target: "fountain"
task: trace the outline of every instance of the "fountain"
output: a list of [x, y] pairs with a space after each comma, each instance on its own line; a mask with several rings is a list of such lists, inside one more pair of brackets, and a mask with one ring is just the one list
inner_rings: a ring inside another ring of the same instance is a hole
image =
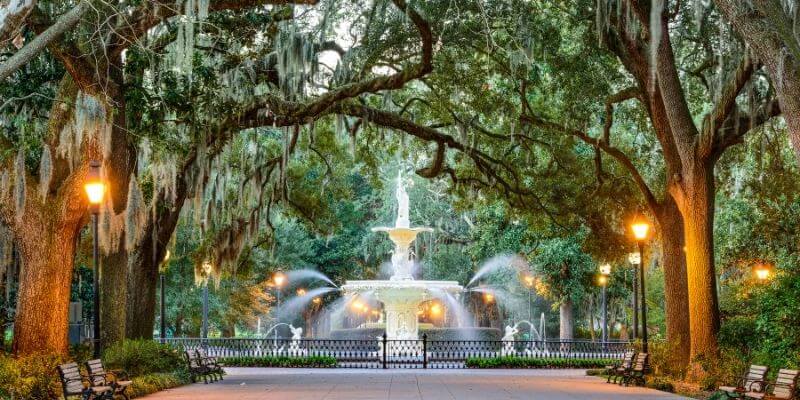
[[391, 340], [417, 340], [419, 331], [417, 311], [420, 304], [434, 298], [439, 298], [444, 294], [459, 296], [463, 289], [456, 281], [438, 281], [414, 280], [413, 276], [414, 256], [409, 248], [420, 232], [433, 232], [431, 227], [411, 227], [409, 215], [409, 198], [403, 183], [402, 175], [398, 174], [396, 194], [398, 205], [397, 217], [394, 227], [382, 227], [372, 228], [373, 232], [386, 232], [395, 245], [391, 260], [392, 274], [389, 280], [368, 280], [348, 281], [341, 287], [347, 297], [363, 295], [368, 292], [383, 304], [385, 315], [385, 330], [387, 338]]

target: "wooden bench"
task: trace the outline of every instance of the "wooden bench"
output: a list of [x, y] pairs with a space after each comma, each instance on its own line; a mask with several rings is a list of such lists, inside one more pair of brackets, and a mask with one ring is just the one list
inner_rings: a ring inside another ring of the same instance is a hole
[[622, 375], [616, 373], [621, 369], [624, 370], [631, 368], [636, 352], [634, 351], [627, 351], [623, 356], [620, 361], [613, 364], [605, 367], [605, 373], [608, 377], [607, 379], [607, 383], [611, 383], [613, 377], [614, 383], [617, 383], [617, 379]]
[[195, 350], [198, 358], [200, 359], [202, 364], [208, 369], [208, 373], [214, 378], [218, 378], [219, 380], [223, 380], [224, 370], [223, 371], [224, 364], [220, 363], [215, 357], [208, 356], [204, 349], [199, 348]]
[[185, 350], [184, 353], [184, 357], [187, 363], [187, 367], [189, 371], [192, 382], [197, 382], [197, 377], [203, 377], [204, 383], [208, 384], [208, 378], [211, 374], [210, 370], [203, 362], [198, 356], [196, 351], [192, 350]]
[[645, 376], [649, 368], [648, 363], [649, 357], [648, 353], [638, 353], [635, 358], [630, 368], [620, 368], [619, 372], [621, 379], [620, 384], [626, 385], [626, 386], [632, 382], [635, 383], [645, 384]]
[[121, 396], [127, 400], [129, 400], [129, 396], [126, 392], [127, 388], [132, 384], [132, 381], [128, 379], [127, 373], [119, 370], [111, 371], [112, 370], [107, 371], [100, 359], [93, 359], [95, 360], [90, 360], [85, 363], [86, 369], [89, 376], [89, 381], [91, 386], [106, 387], [104, 386], [111, 387], [113, 390], [114, 396]]
[[800, 371], [787, 369], [780, 369], [774, 382], [768, 383], [765, 390], [761, 392], [747, 392], [743, 394], [745, 398], [761, 400], [796, 400], [798, 396], [797, 390], [798, 378]]
[[94, 386], [90, 384], [88, 379], [82, 374], [77, 363], [71, 362], [72, 363], [63, 364], [56, 367], [62, 385], [63, 395], [66, 400], [71, 397], [78, 396], [83, 400], [100, 400], [113, 399], [114, 391], [112, 387], [108, 386]]
[[766, 384], [765, 380], [768, 370], [767, 366], [751, 365], [747, 373], [737, 380], [735, 386], [721, 386], [717, 389], [731, 398], [739, 398], [743, 397], [745, 393], [763, 393], [766, 388]]

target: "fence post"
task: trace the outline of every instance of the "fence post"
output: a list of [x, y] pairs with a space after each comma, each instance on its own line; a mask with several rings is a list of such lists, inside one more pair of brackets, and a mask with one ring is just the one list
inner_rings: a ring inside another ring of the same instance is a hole
[[427, 353], [427, 333], [423, 333], [422, 337], [423, 345], [423, 369], [427, 369], [428, 360]]
[[382, 345], [383, 349], [382, 354], [382, 368], [385, 369], [387, 368], [387, 336], [386, 332], [384, 332], [382, 338]]

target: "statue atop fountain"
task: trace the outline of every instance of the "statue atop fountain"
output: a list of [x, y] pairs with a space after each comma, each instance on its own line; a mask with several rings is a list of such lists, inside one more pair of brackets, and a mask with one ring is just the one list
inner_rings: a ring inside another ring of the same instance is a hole
[[414, 256], [410, 249], [418, 234], [422, 232], [433, 232], [431, 227], [411, 227], [409, 209], [410, 203], [401, 172], [399, 173], [395, 193], [397, 204], [397, 214], [394, 227], [382, 227], [372, 228], [373, 232], [386, 232], [395, 246], [391, 258], [392, 274], [389, 280], [348, 281], [342, 288], [346, 296], [354, 297], [367, 292], [383, 303], [385, 314], [385, 324], [387, 337], [392, 340], [418, 340], [418, 320], [417, 311], [420, 304], [444, 293], [458, 296], [463, 289], [456, 281], [415, 281], [413, 275], [415, 261]]

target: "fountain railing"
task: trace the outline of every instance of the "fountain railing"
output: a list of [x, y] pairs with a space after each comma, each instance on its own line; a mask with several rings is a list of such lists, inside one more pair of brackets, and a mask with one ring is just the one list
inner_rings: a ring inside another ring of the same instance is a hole
[[167, 338], [164, 342], [182, 350], [202, 348], [211, 356], [223, 359], [243, 357], [286, 357], [297, 358], [317, 356], [335, 357], [337, 367], [346, 368], [466, 368], [471, 360], [506, 358], [551, 361], [559, 365], [581, 367], [600, 366], [620, 358], [627, 351], [633, 348], [633, 343], [627, 341], [553, 340], [430, 340], [425, 335], [419, 340], [395, 340], [379, 337], [372, 340], [330, 339], [252, 338]]

